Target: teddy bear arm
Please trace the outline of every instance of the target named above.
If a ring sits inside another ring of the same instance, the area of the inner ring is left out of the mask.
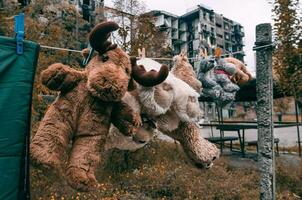
[[[141,119],[140,114],[134,111],[129,105],[124,102],[117,102],[113,107],[111,121],[114,126],[123,134],[128,136],[133,134],[133,133],[140,124],[141,126]]]
[[[53,90],[66,92],[71,90],[72,88],[76,86],[78,82],[85,78],[84,77],[84,72],[78,71],[66,65],[64,65],[60,63],[56,63],[51,65],[41,73],[41,78],[42,84],[49,88],[49,89]]]
[[[45,115],[41,122],[39,127],[31,142],[30,148],[31,154],[31,158],[33,163],[41,165],[48,168],[56,168],[60,167],[62,160],[67,157],[65,154],[67,146],[69,143],[72,133],[72,126],[67,122],[72,120],[70,115],[64,115],[53,105],[51,105]]]

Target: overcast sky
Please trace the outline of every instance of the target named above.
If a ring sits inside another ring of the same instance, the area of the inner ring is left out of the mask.
[[[244,26],[245,35],[244,40],[245,45],[244,50],[246,54],[245,61],[250,69],[254,72],[255,71],[254,54],[252,50],[255,40],[255,26],[260,23],[271,23],[271,5],[268,4],[268,0],[171,0],[144,0],[148,10],[162,10],[170,12],[177,15],[181,15],[185,13],[187,9],[188,9],[199,4],[203,4],[209,6],[216,12],[224,15],[224,16],[240,23]],[[105,0],[106,5],[112,5],[110,0]]]

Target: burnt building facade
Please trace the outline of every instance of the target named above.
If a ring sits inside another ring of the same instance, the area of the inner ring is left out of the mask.
[[[183,49],[187,51],[189,57],[193,58],[198,57],[200,48],[206,48],[210,55],[216,47],[220,47],[223,51],[224,54],[233,53],[237,52],[233,56],[243,61],[244,61],[244,55],[243,51],[244,43],[243,44],[244,33],[243,26],[238,23],[219,14],[214,12],[214,10],[204,5],[200,4],[181,16],[177,16],[173,14],[163,11],[155,10],[150,12],[156,19],[156,26],[160,28],[161,31],[166,31],[169,39],[169,42],[174,54],[178,54]]]

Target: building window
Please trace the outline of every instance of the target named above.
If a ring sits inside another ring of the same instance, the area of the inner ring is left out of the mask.
[[[224,25],[224,29],[229,30],[229,24],[225,23]]]
[[[225,43],[225,49],[230,52],[232,52],[232,47],[229,43]]]
[[[232,42],[233,42],[237,41],[235,40],[235,36],[233,34],[231,37]]]
[[[211,28],[211,32],[214,32],[214,28],[212,26]]]
[[[222,27],[222,25],[218,23],[216,23],[216,26],[220,28]]]
[[[210,21],[213,22],[214,22],[214,15],[212,14],[210,14]]]
[[[216,40],[212,37],[211,36],[210,41],[211,45],[215,45],[216,44]]]
[[[230,38],[229,34],[225,34],[225,38],[226,40],[230,40]]]
[[[217,33],[217,37],[222,38],[223,38],[223,35]]]

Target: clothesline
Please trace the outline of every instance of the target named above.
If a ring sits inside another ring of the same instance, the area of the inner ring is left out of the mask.
[[[67,51],[71,52],[82,53],[82,51],[80,50],[71,49],[67,48],[56,47],[44,45],[40,45],[41,48],[56,50]],[[161,57],[155,58],[157,57],[153,57],[149,59],[158,60],[165,60],[169,61],[173,60],[173,58]],[[244,53],[244,51],[238,51],[236,52],[232,52],[225,54],[224,54],[221,56],[233,55],[241,53]],[[191,60],[195,60],[199,58],[197,57],[192,57],[187,59]]]
[[[56,50],[66,51],[73,52],[82,53],[82,51],[81,50],[77,50],[65,48],[55,47],[44,45],[40,45],[41,48],[51,49]]]

